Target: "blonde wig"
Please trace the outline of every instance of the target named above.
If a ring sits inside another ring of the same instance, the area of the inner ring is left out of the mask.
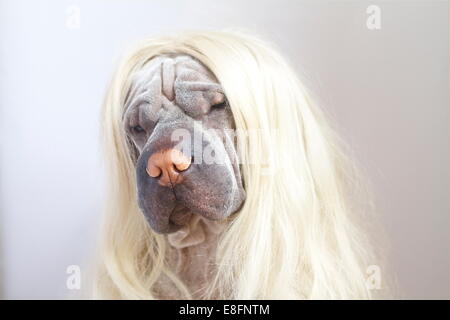
[[[192,299],[192,293],[166,262],[168,244],[166,236],[153,232],[138,209],[136,198],[136,180],[132,151],[122,126],[123,107],[133,74],[153,57],[168,53],[187,54],[197,59],[210,69],[221,84],[231,107],[235,121],[237,134],[237,147],[247,198],[238,212],[228,219],[227,228],[220,237],[215,260],[217,272],[205,292],[203,298],[240,299],[371,299],[375,293],[367,287],[367,267],[379,263],[372,250],[367,233],[360,225],[369,216],[364,209],[360,210],[359,192],[362,188],[352,161],[346,159],[341,142],[329,125],[324,113],[316,106],[290,66],[271,45],[252,35],[234,31],[201,31],[151,38],[141,43],[122,61],[111,82],[103,108],[103,133],[108,167],[109,187],[100,263],[95,283],[94,298],[133,299],[149,299],[158,298],[153,287],[161,276],[167,277],[174,285],[180,298]]]

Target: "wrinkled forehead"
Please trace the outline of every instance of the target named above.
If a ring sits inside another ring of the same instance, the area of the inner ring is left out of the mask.
[[[166,100],[170,102],[176,103],[182,107],[191,105],[194,99],[198,102],[202,96],[207,103],[220,103],[223,98],[223,92],[221,86],[211,71],[196,59],[188,55],[182,54],[168,54],[154,57],[150,60],[139,70],[132,75],[130,89],[128,93],[125,105],[125,110],[132,106],[134,101],[143,99],[160,100]],[[204,105],[205,110],[209,107]]]

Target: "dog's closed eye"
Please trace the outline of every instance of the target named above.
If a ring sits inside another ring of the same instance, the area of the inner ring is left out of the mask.
[[[215,104],[214,104],[210,107],[212,108],[222,108],[226,106],[227,105],[227,101],[225,100],[219,103]]]
[[[139,135],[145,133],[145,129],[143,129],[140,125],[136,125],[136,126],[131,127],[131,132],[136,135]]]

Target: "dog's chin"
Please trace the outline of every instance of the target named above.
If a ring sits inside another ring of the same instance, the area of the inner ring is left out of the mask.
[[[173,210],[169,218],[169,222],[170,224],[175,226],[176,227],[181,227],[187,224],[190,220],[193,214],[190,209],[180,204],[177,204],[175,208]]]
[[[164,233],[168,234],[173,233],[181,229],[181,228],[189,223],[194,215],[197,215],[197,213],[194,213],[193,210],[183,205],[178,203],[173,210],[169,218],[168,226]],[[200,214],[205,218],[209,220],[221,220],[221,218],[216,218],[212,215]]]
[[[215,210],[205,210],[202,208],[192,208],[188,207],[184,204],[178,202],[172,210],[168,218],[165,223],[161,224],[154,225],[150,224],[151,228],[157,233],[162,234],[168,234],[173,233],[178,231],[185,226],[189,224],[191,220],[194,215],[199,215],[203,217],[208,220],[212,220],[216,221],[224,219],[223,215],[219,213]]]

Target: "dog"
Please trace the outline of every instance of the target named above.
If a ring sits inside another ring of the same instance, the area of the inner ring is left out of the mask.
[[[139,206],[149,225],[155,232],[167,235],[174,250],[172,263],[194,292],[199,290],[211,272],[209,264],[213,260],[214,246],[218,236],[223,228],[223,221],[239,209],[245,199],[245,194],[233,132],[235,128],[232,112],[220,84],[212,73],[196,59],[187,55],[163,55],[152,59],[134,75],[124,108],[123,127],[134,148],[137,157],[136,162],[137,193]]]

